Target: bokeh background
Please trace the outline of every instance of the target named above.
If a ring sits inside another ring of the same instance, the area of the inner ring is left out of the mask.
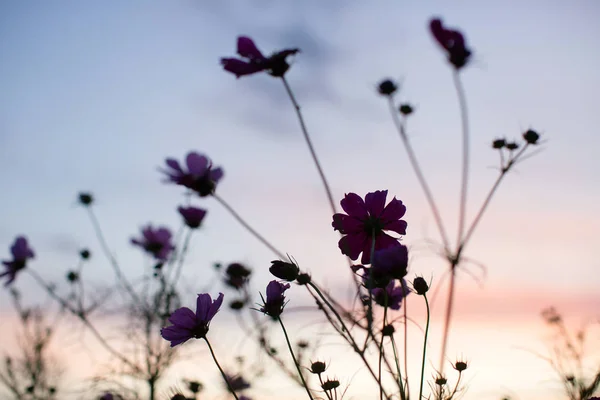
[[[444,285],[445,268],[426,239],[439,240],[433,221],[383,101],[374,90],[384,76],[401,80],[401,98],[414,104],[417,110],[409,123],[409,133],[450,231],[456,231],[460,169],[460,118],[450,68],[426,27],[432,15],[463,31],[475,55],[462,75],[468,98],[472,138],[472,162],[469,207],[471,218],[498,174],[498,156],[489,146],[494,137],[518,138],[528,127],[543,132],[543,151],[517,167],[506,180],[469,247],[468,256],[485,266],[486,273],[472,263],[460,275],[448,361],[462,356],[470,361],[466,399],[497,399],[506,394],[521,399],[560,399],[560,385],[545,362],[531,352],[546,352],[548,333],[538,313],[554,304],[574,328],[599,316],[597,237],[600,233],[599,95],[600,91],[600,3],[589,1],[422,2],[293,1],[169,2],[131,0],[92,2],[1,1],[0,5],[0,254],[5,258],[15,235],[26,233],[38,257],[29,265],[49,280],[63,283],[65,271],[75,265],[79,248],[88,246],[96,256],[84,273],[93,282],[113,282],[110,268],[102,257],[86,214],[75,204],[78,190],[91,190],[97,198],[97,215],[127,275],[137,276],[145,260],[128,242],[147,221],[178,227],[177,205],[182,203],[181,190],[162,184],[158,168],[167,156],[182,158],[189,150],[203,151],[226,170],[219,192],[249,221],[339,296],[347,297],[349,274],[330,225],[331,213],[282,84],[264,74],[237,80],[219,67],[219,57],[234,55],[237,35],[251,35],[264,53],[293,46],[302,49],[287,77],[301,104],[316,147],[338,200],[346,193],[387,189],[407,205],[408,233],[404,240],[411,248],[411,273],[432,277],[434,285]],[[256,290],[264,288],[272,255],[242,229],[215,201],[203,199],[192,202],[210,209],[203,231],[195,236],[186,267],[187,302],[213,277],[212,262],[244,261],[254,269]],[[59,338],[55,349],[68,360],[65,384],[76,384],[101,362],[92,341],[67,332]],[[318,352],[344,384],[351,383],[350,396],[366,396],[369,379],[347,349],[332,343]],[[173,370],[172,380],[199,375],[211,391],[224,397],[215,367],[207,361],[202,343],[187,345],[200,359]],[[231,344],[239,335],[235,321],[223,312],[212,325],[222,359],[235,357]],[[0,290],[0,336],[6,352],[14,341],[14,316],[6,290]],[[255,398],[281,398],[281,390],[293,398],[293,383],[263,380]],[[443,296],[435,300],[430,362],[437,365]],[[26,273],[14,285],[33,303],[47,300]],[[419,328],[412,327],[410,357],[416,367],[421,344]],[[290,325],[309,326],[315,315],[290,315]],[[422,324],[422,305],[416,296],[408,304]],[[290,306],[303,303],[300,287],[290,291]],[[593,364],[598,362],[598,342],[589,349]],[[298,336],[313,334],[306,328],[296,331]]]

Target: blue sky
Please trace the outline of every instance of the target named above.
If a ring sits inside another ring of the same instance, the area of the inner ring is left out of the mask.
[[[237,35],[250,35],[264,52],[290,47],[302,48],[287,76],[303,108],[314,141],[338,199],[351,190],[360,194],[384,188],[407,204],[408,244],[422,247],[424,237],[436,238],[434,224],[381,98],[375,95],[374,86],[387,75],[402,80],[401,98],[417,105],[417,112],[409,123],[409,133],[452,232],[456,229],[460,144],[460,119],[449,67],[425,27],[430,16],[442,16],[451,27],[460,27],[475,53],[471,66],[462,74],[468,98],[472,135],[471,216],[495,178],[498,157],[488,146],[494,137],[516,138],[530,126],[544,134],[544,150],[509,176],[470,245],[470,255],[488,267],[484,292],[465,276],[460,281],[473,297],[502,293],[518,298],[527,293],[541,293],[526,311],[517,306],[510,311],[537,322],[537,306],[574,304],[573,317],[588,317],[599,309],[596,238],[600,232],[599,139],[600,46],[600,4],[590,1],[429,2],[410,6],[397,2],[364,3],[335,1],[179,2],[3,2],[0,6],[0,178],[3,186],[0,211],[0,243],[6,251],[16,234],[27,234],[38,255],[32,266],[49,278],[62,279],[65,270],[76,262],[76,251],[84,245],[99,251],[84,212],[75,206],[76,192],[90,189],[96,196],[99,216],[111,244],[128,273],[135,277],[143,258],[128,245],[128,238],[149,221],[176,227],[180,190],[161,184],[157,168],[168,155],[181,158],[190,150],[203,151],[226,170],[219,191],[235,208],[332,288],[345,273],[322,189],[281,83],[265,75],[237,79],[221,70],[218,58],[234,54]],[[196,237],[187,268],[191,281],[201,284],[213,260],[243,260],[255,267],[258,282],[268,282],[265,264],[273,257],[211,200],[194,202],[210,209],[204,232]],[[413,271],[440,278],[444,266],[425,251],[413,252]],[[109,267],[97,257],[88,272],[93,279],[109,280]],[[24,278],[19,287],[33,295],[34,285]],[[472,319],[493,318],[484,309]],[[6,294],[0,294],[0,308],[5,309]]]

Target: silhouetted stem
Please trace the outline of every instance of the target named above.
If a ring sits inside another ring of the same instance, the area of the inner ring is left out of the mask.
[[[205,335],[204,339],[207,344],[210,351],[211,355],[221,374],[226,383],[227,386],[229,390],[233,395],[236,400],[240,400],[239,399],[236,393],[232,387],[231,384],[227,378],[227,376],[220,365],[217,359],[213,349],[209,341]]]
[[[400,120],[392,98],[390,97],[388,103],[391,115],[394,123],[402,141],[410,161],[411,165],[420,185],[421,186],[431,210],[443,243],[446,254],[450,252],[448,237],[446,232],[438,209],[431,191],[424,176],[413,149],[407,136],[404,125]]]
[[[296,358],[289,339],[287,332],[283,323],[280,317],[278,316],[277,318],[280,324],[282,329],[291,355],[294,363],[296,367],[301,380],[302,380],[303,385],[308,395],[311,400],[314,400],[306,382],[300,368],[300,366]]]
[[[388,302],[388,297],[387,290],[384,289],[384,309],[383,322],[381,338],[379,348],[379,361],[378,370],[380,386],[380,400],[383,400],[383,385],[381,384],[382,380],[381,381],[382,373],[382,360],[384,355],[384,351],[383,342],[385,337],[383,333],[386,325],[387,314]]]
[[[331,210],[334,215],[337,211],[330,186],[326,178],[323,170],[313,145],[304,121],[300,107],[285,77],[281,77],[282,80],[287,93],[293,105],[298,118],[303,135],[309,149],[315,165],[317,169],[326,193]]]
[[[408,365],[408,334],[407,303],[407,294],[405,297],[404,294],[408,292],[405,281],[402,278],[400,281],[402,289],[403,296],[402,307],[403,305],[404,327],[404,362],[406,385],[406,391],[409,392],[409,388]]]
[[[469,136],[468,113],[465,93],[460,78],[458,70],[455,70],[453,76],[458,97],[461,116],[462,132],[462,164],[461,183],[459,209],[459,224],[456,242],[457,243],[456,247],[459,248],[462,242],[462,237],[464,232],[464,228],[466,216],[466,211],[468,187],[469,157]]]
[[[244,227],[247,231],[255,237],[281,259],[285,259],[285,256],[266,239],[247,223],[227,202],[215,193],[212,196]]]
[[[445,318],[443,334],[442,341],[441,356],[439,368],[439,373],[443,374],[448,339],[453,308],[454,293],[455,287],[456,269],[456,265],[454,262],[451,267],[450,285],[449,285],[447,305],[445,314]]]
[[[425,299],[427,315],[426,320],[426,326],[424,336],[424,340],[422,358],[421,372],[420,387],[419,396],[418,400],[422,400],[423,387],[424,381],[424,373],[426,358],[426,354],[427,342],[430,320],[430,308],[428,300],[426,294],[423,294],[424,299]]]

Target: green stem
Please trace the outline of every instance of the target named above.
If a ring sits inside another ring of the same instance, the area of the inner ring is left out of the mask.
[[[394,337],[395,336],[391,336],[391,339],[392,347],[394,355],[395,363],[398,375],[398,380],[401,397],[402,400],[406,400],[406,396],[404,388],[404,384],[400,368],[398,355],[397,348]]]
[[[383,388],[381,376],[382,376],[382,361],[384,353],[383,346],[384,336],[383,332],[385,328],[387,319],[388,297],[387,291],[388,290],[384,289],[384,309],[383,322],[381,338],[379,348],[379,363],[378,370],[380,386],[380,400],[383,400]]]
[[[280,317],[278,316],[277,318],[280,324],[284,334],[289,350],[302,382],[305,389],[308,395],[311,400],[314,400],[305,380],[300,368],[299,364],[294,354],[288,335],[284,325]]]
[[[419,400],[423,399],[422,398],[424,379],[424,373],[426,356],[426,352],[428,333],[430,321],[430,308],[428,300],[426,294],[423,294],[425,300],[427,313],[426,325],[424,337],[423,352],[422,357],[421,376],[420,385]]]
[[[213,349],[209,341],[206,336],[203,339],[206,341],[212,357],[226,383],[229,390],[233,395],[236,400],[240,400],[239,399],[237,395],[231,385],[225,373],[219,363],[217,359]]]

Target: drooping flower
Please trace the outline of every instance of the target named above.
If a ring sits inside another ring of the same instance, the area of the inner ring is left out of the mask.
[[[264,303],[260,310],[262,312],[270,316],[275,319],[279,317],[283,311],[285,304],[285,299],[284,292],[290,288],[290,283],[284,284],[274,280],[267,285],[266,294],[266,300],[263,299]]]
[[[430,30],[435,39],[442,47],[447,52],[448,60],[456,69],[460,69],[466,65],[471,55],[471,51],[466,46],[464,37],[461,32],[443,27],[442,19],[435,18],[430,21]]]
[[[210,294],[205,293],[203,294],[198,294],[197,303],[197,308],[195,313],[190,309],[186,307],[179,308],[173,312],[169,319],[172,325],[161,329],[161,336],[166,340],[171,341],[171,347],[181,344],[192,338],[204,338],[209,330],[209,326],[212,319],[219,310],[223,300],[224,295],[220,292],[217,299],[213,301]]]
[[[240,36],[237,40],[237,52],[242,58],[223,58],[219,61],[225,70],[234,74],[238,78],[260,72],[266,71],[273,76],[282,78],[290,66],[286,58],[299,52],[298,48],[280,50],[274,53],[269,57],[265,57],[255,44],[251,38],[244,36]]]
[[[386,205],[387,190],[373,192],[366,194],[364,202],[361,197],[354,193],[347,193],[340,203],[346,214],[339,213],[334,215],[332,225],[334,229],[345,235],[340,240],[338,244],[343,254],[355,261],[362,251],[361,264],[370,264],[372,244],[375,239],[375,251],[401,245],[397,240],[383,231],[392,231],[402,235],[406,233],[407,222],[400,219],[406,213],[406,208],[401,201],[394,198]]]
[[[9,286],[15,280],[17,273],[26,267],[27,260],[36,257],[33,251],[29,246],[27,239],[23,236],[18,236],[10,248],[12,259],[3,261],[1,262],[5,267],[5,271],[0,274],[0,278],[6,276],[7,280],[4,286]]]
[[[209,158],[196,152],[189,152],[186,157],[186,170],[180,165],[178,161],[172,158],[167,158],[165,161],[169,169],[160,170],[168,176],[165,182],[171,182],[185,187],[195,192],[202,197],[210,195],[214,192],[216,185],[223,177],[224,173],[221,167],[214,168]]]
[[[183,218],[186,225],[192,229],[197,229],[201,224],[203,220],[206,215],[207,211],[203,209],[195,207],[183,207],[181,206],[177,208],[179,212]]]
[[[390,282],[385,288],[376,288],[371,291],[374,301],[378,304],[384,307],[386,306],[391,309],[395,310],[399,310],[401,306],[403,300],[410,292],[403,278],[401,283],[403,284],[397,285],[395,280]]]
[[[149,224],[142,229],[142,236],[140,239],[132,238],[130,243],[141,247],[150,254],[157,260],[162,262],[166,261],[171,253],[176,248],[171,242],[172,234],[168,228],[164,227],[153,228],[151,224]]]

